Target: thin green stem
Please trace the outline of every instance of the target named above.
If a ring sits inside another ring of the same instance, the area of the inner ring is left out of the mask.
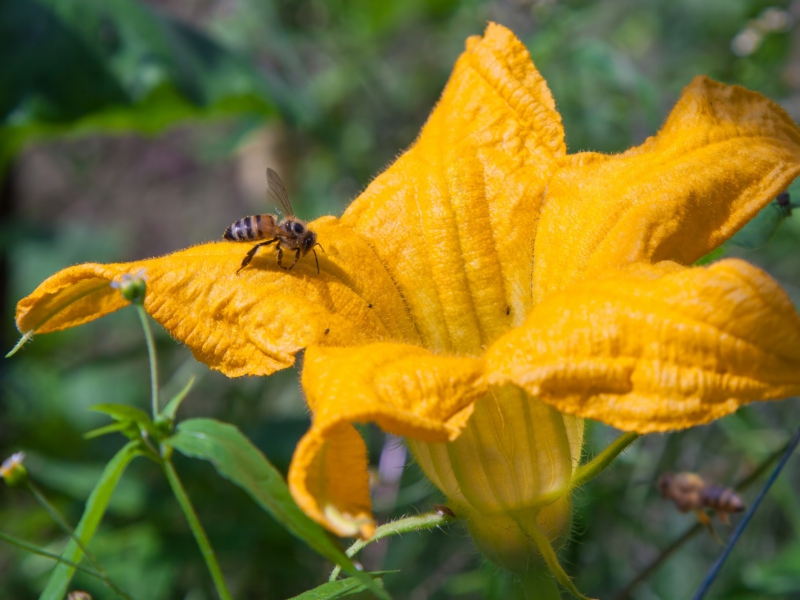
[[[9,358],[18,352],[28,341],[32,339],[33,335],[33,330],[24,333],[17,343],[4,357]]]
[[[221,600],[232,600],[209,540],[198,518],[187,494],[171,462],[165,458],[163,462],[163,468],[175,496],[186,518],[204,558]]]
[[[29,479],[24,483],[28,489],[58,525],[76,544],[84,556],[91,564],[98,573],[100,578],[107,587],[126,600],[131,600],[130,596],[120,589],[110,578],[105,570],[99,563],[60,513],[47,499],[39,488]]]
[[[607,467],[615,458],[632,444],[640,435],[634,432],[628,432],[619,436],[600,453],[589,462],[578,467],[573,475],[570,484],[571,488],[579,487],[595,477]]]
[[[105,579],[102,574],[73,562],[63,558],[59,554],[52,553],[39,547],[1,532],[0,533],[0,540],[4,541],[30,553],[45,557],[64,564],[72,568],[82,572],[90,576],[103,580]]]
[[[547,538],[534,523],[534,525],[525,529],[526,533],[535,544],[547,566],[560,585],[566,589],[575,597],[582,600],[591,600],[581,593],[564,570],[558,560],[556,552]]]
[[[151,382],[151,400],[153,416],[154,421],[159,416],[160,406],[158,395],[158,371],[156,351],[153,337],[147,314],[142,304],[134,303],[141,321],[145,336],[149,359]]]
[[[98,572],[103,573],[104,571],[100,568],[92,554],[88,550],[81,540],[75,534],[71,527],[60,513],[47,499],[38,487],[32,481],[28,480],[26,485],[30,491],[53,519],[65,533],[73,539],[87,559]]]
[[[371,538],[367,540],[359,540],[352,544],[346,551],[346,555],[351,558],[366,546],[383,538],[404,533],[433,529],[452,522],[459,519],[437,512],[432,512],[396,520],[378,527]],[[328,581],[336,580],[342,568],[337,565],[332,571]]]

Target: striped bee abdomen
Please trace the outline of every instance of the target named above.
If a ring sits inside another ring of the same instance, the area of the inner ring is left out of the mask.
[[[701,491],[701,500],[703,505],[716,510],[728,512],[740,512],[744,510],[744,504],[741,498],[737,495],[733,489],[717,485],[708,485]]]
[[[255,215],[246,217],[235,222],[227,228],[223,236],[225,240],[236,241],[250,241],[262,239],[265,237],[273,235],[276,225],[276,221],[273,215],[266,214],[264,215]]]

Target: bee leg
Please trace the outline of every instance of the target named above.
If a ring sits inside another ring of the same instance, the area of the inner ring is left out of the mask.
[[[719,519],[721,523],[725,525],[729,525],[731,524],[729,518],[728,513],[723,511],[717,511],[717,514]]]
[[[296,251],[295,258],[293,262],[286,270],[291,270],[295,265],[298,261],[300,256],[301,250],[298,248]]]
[[[704,510],[699,509],[695,511],[697,518],[699,522],[707,527],[711,526],[711,520]]]
[[[285,270],[287,270],[287,268],[283,266],[281,260],[282,262],[283,251],[279,243],[276,247],[277,253],[277,262],[278,266]]]
[[[249,264],[254,257],[260,247],[269,245],[279,240],[277,237],[271,240],[257,244],[251,248],[243,260],[240,267],[236,272],[237,275],[243,269]]]
[[[712,522],[709,516],[701,509],[696,511],[698,519],[707,529],[712,538],[719,544],[724,545],[724,544],[714,529]]]

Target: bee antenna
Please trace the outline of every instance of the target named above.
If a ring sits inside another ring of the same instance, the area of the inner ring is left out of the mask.
[[[313,252],[315,256],[315,259],[318,275],[320,272],[318,258],[316,251],[312,248],[312,252]]]
[[[321,244],[317,242],[315,245],[320,247],[322,251],[326,253],[324,249]]]

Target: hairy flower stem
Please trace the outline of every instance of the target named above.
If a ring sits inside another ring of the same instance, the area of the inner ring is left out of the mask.
[[[562,586],[575,597],[581,600],[590,600],[580,592],[559,563],[556,552],[547,537],[541,532],[537,526],[534,526],[525,530],[537,547],[542,558],[552,574],[561,586]]]
[[[366,546],[383,538],[404,533],[433,529],[452,522],[459,519],[437,512],[432,512],[400,519],[387,523],[377,528],[371,538],[367,540],[359,540],[352,544],[346,551],[346,555],[351,558]],[[342,568],[337,565],[332,571],[329,577],[329,582],[337,579]]]
[[[121,597],[127,600],[131,600],[130,596],[120,589],[109,577],[105,569],[101,567],[97,560],[89,551],[64,518],[59,512],[47,499],[39,488],[29,479],[25,483],[26,487],[34,496],[40,504],[59,526],[77,545],[80,550],[96,571],[99,577],[107,587]]]
[[[150,369],[151,383],[151,400],[153,416],[154,421],[159,415],[160,406],[158,395],[158,370],[156,352],[152,331],[149,323],[148,316],[142,304],[138,303],[133,303],[136,309],[141,321],[147,345]]]
[[[578,487],[589,481],[598,475],[620,454],[630,446],[641,435],[634,432],[628,432],[619,436],[600,453],[589,462],[578,467],[573,475],[570,484],[572,488]]]
[[[175,496],[186,518],[204,558],[221,600],[233,600],[227,588],[220,568],[209,540],[200,522],[185,490],[171,462],[165,458],[162,463],[166,475]]]

